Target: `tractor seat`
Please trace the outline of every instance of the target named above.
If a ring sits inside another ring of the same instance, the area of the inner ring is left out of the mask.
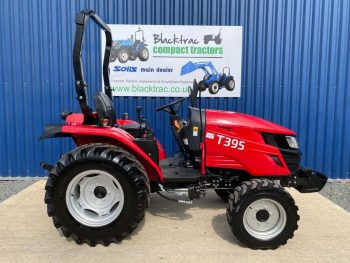
[[[102,121],[104,119],[108,119],[108,125],[111,126],[115,126],[116,117],[116,113],[113,104],[111,100],[106,94],[102,92],[98,92],[93,95],[93,99],[95,106],[100,126],[103,126]],[[126,131],[135,137],[141,137],[143,134],[143,130],[140,124],[137,123],[135,124],[118,125],[117,127]]]
[[[113,104],[111,100],[105,93],[101,92],[98,92],[93,95],[93,99],[95,106],[99,123],[99,126],[104,126],[103,124],[103,120],[108,119],[108,126],[115,126],[116,114]]]

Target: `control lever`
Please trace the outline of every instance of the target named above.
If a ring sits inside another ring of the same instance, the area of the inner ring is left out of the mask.
[[[142,119],[143,121],[143,116],[141,115],[142,107],[140,106],[136,106],[136,111],[137,117],[139,121],[140,125],[141,123]]]

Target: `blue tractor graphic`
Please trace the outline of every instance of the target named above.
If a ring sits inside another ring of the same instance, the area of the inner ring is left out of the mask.
[[[144,31],[139,28],[129,39],[125,40],[114,40],[112,46],[110,58],[110,62],[114,62],[117,58],[120,63],[125,63],[129,60],[134,60],[138,58],[142,61],[147,61],[149,57],[149,52],[146,46],[144,36]]]
[[[230,67],[223,67],[223,73],[221,74],[217,71],[211,62],[194,62],[190,61],[182,67],[181,70],[181,75],[188,74],[198,69],[203,70],[205,74],[202,80],[198,83],[198,87],[201,91],[205,91],[208,88],[210,94],[217,94],[220,89],[224,87],[229,91],[233,91],[235,87],[235,82],[233,76],[230,75]]]

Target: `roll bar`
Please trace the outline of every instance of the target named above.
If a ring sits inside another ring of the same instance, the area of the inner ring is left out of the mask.
[[[73,51],[73,64],[75,80],[75,84],[77,96],[81,109],[84,115],[86,121],[92,120],[92,113],[91,109],[88,104],[87,83],[85,82],[81,56],[82,45],[84,34],[84,29],[86,25],[89,18],[91,18],[95,23],[98,26],[105,32],[106,42],[103,63],[103,70],[104,90],[107,96],[112,100],[112,92],[109,77],[109,62],[112,43],[112,37],[110,28],[107,25],[94,11],[90,10],[83,10],[76,14],[76,28]]]

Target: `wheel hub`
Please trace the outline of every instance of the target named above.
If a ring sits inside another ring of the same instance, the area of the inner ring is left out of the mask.
[[[256,219],[260,222],[265,222],[269,219],[270,215],[268,211],[266,209],[262,209],[258,211],[257,211],[256,215]]]
[[[105,188],[102,186],[97,186],[94,191],[94,195],[98,198],[100,199],[104,198],[107,194],[107,192],[106,188]]]
[[[107,172],[99,170],[88,170],[76,175],[69,184],[66,191],[66,205],[71,215],[81,224],[91,227],[100,227],[108,224],[114,221],[118,217],[122,210],[124,203],[124,195],[122,187],[116,178]]]
[[[247,232],[254,237],[261,240],[268,240],[272,239],[280,234],[284,229],[286,225],[287,217],[286,213],[282,205],[276,201],[272,199],[264,198],[255,201],[248,206],[245,211],[243,217],[243,224]]]

